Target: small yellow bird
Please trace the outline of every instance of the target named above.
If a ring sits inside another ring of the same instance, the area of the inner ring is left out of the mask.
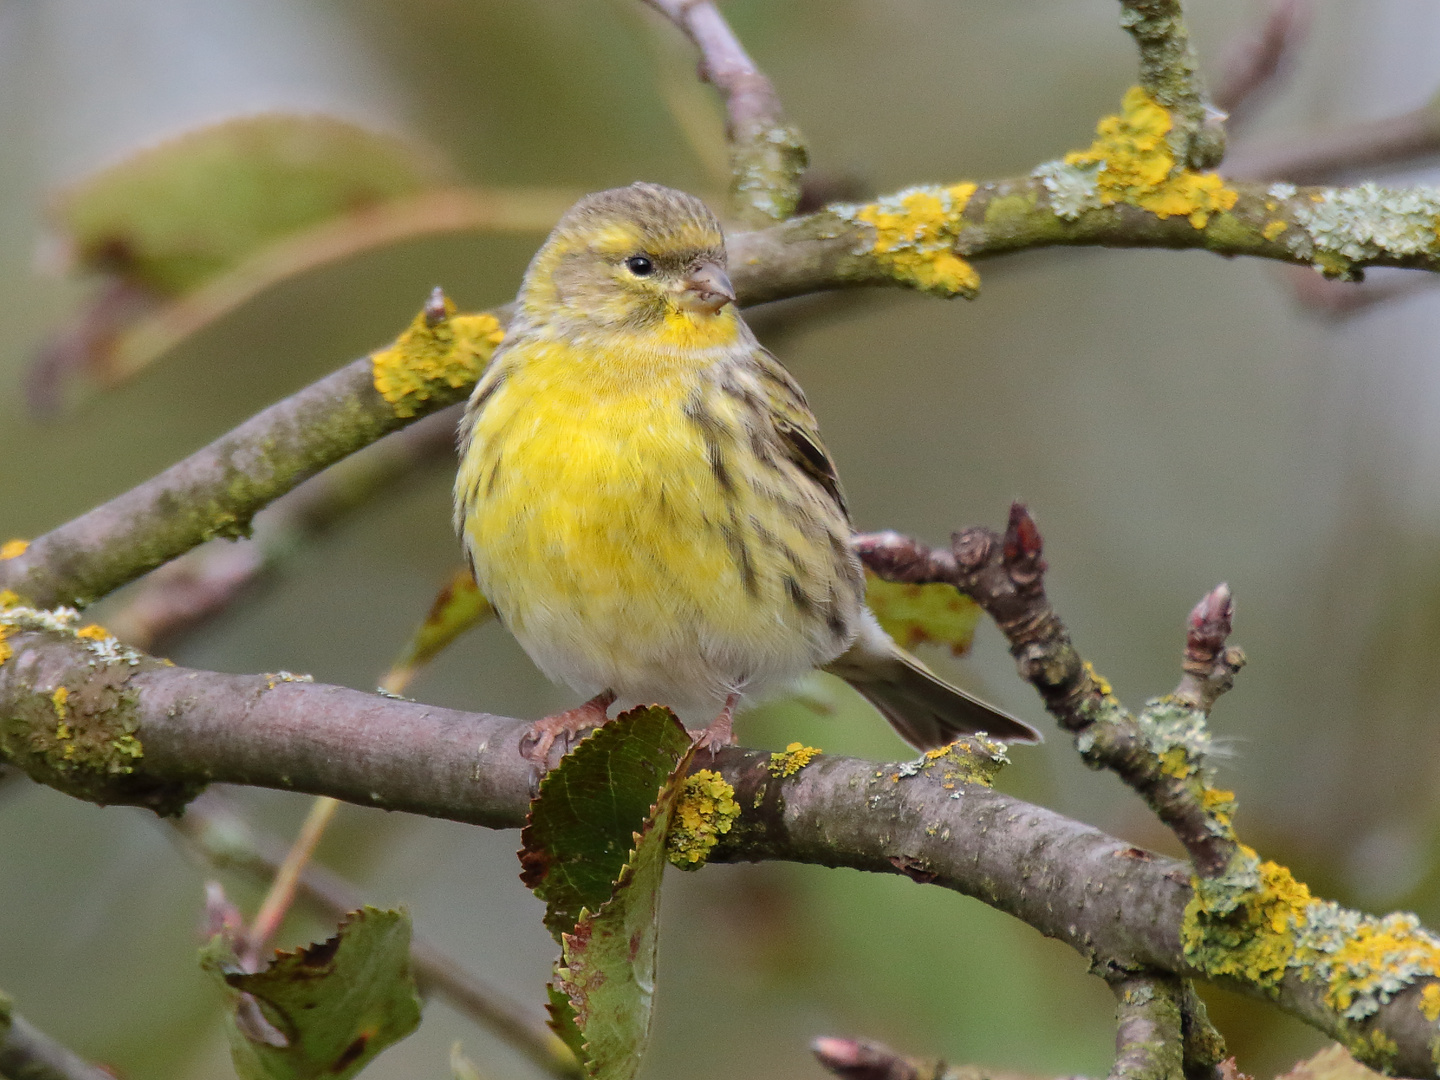
[[[698,198],[662,186],[638,183],[586,196],[563,216],[528,268],[508,333],[471,397],[461,428],[461,463],[455,487],[455,519],[479,586],[511,633],[546,675],[594,697],[581,706],[536,722],[522,740],[522,752],[543,764],[555,742],[604,723],[612,702],[656,702],[716,717],[696,740],[711,751],[729,743],[736,702],[823,666],[852,683],[914,747],[931,748],[978,729],[1010,741],[1039,741],[1037,731],[943,682],[885,634],[865,605],[863,572],[848,543],[852,529],[841,488],[800,387],[758,342],[736,309],[720,224]]]

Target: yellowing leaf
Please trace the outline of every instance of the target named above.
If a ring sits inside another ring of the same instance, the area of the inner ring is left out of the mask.
[[[866,600],[881,625],[901,646],[908,649],[927,642],[945,645],[957,656],[965,654],[970,648],[982,610],[975,603],[952,586],[944,583],[919,585],[888,582],[867,571],[866,578]]]
[[[201,952],[202,966],[219,977],[228,989],[233,1005],[228,1026],[233,1060],[240,1080],[349,1080],[383,1050],[413,1032],[420,1022],[420,1006],[409,964],[411,925],[406,912],[368,908],[352,913],[329,940],[277,956],[264,970],[251,973],[240,968],[224,938],[218,935]]]
[[[426,618],[414,632],[406,646],[380,683],[381,688],[389,693],[400,694],[420,671],[463,632],[492,618],[495,613],[477,586],[468,568],[460,568],[438,593]]]

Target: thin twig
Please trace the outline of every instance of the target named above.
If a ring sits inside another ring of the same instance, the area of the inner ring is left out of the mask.
[[[123,606],[103,617],[108,629],[120,640],[147,651],[161,650],[178,635],[216,616],[263,584],[272,581],[294,554],[323,535],[382,491],[408,479],[426,465],[453,457],[459,405],[429,416],[326,469],[276,501],[256,516],[251,538],[205,545],[152,573],[126,597]]]
[[[1360,173],[1407,165],[1440,155],[1440,104],[1433,100],[1416,109],[1391,117],[1374,119],[1326,132],[1319,132],[1287,143],[1266,139],[1262,144],[1241,144],[1226,162],[1226,173],[1252,181],[1281,180],[1296,184],[1321,183],[1343,173]]]
[[[1180,0],[1121,0],[1121,25],[1135,38],[1140,54],[1140,84],[1152,98],[1171,112],[1184,146],[1183,161],[1193,169],[1209,168],[1218,164],[1224,155],[1224,134],[1219,115],[1209,108],[1195,53],[1190,41]]]
[[[644,0],[678,26],[701,52],[700,75],[717,88],[725,102],[730,155],[732,201],[741,220],[756,227],[787,219],[794,211],[800,199],[800,179],[808,160],[803,136],[786,118],[772,82],[759,70],[711,0]]]
[[[293,902],[299,879],[340,805],[336,799],[320,797],[314,800],[298,835],[276,871],[266,895],[249,929],[242,959],[248,970],[257,970],[260,957],[275,934]]]
[[[52,1038],[39,1031],[21,1016],[14,1012],[9,998],[0,992],[0,1076],[21,1080],[115,1080],[113,1074],[88,1062]]]
[[[1213,876],[1225,871],[1235,850],[1235,840],[1218,832],[1215,819],[1185,776],[1166,771],[1150,730],[1119,704],[1107,685],[1081,658],[1044,592],[1045,565],[1041,535],[1024,505],[1014,504],[1004,538],[986,529],[970,529],[956,535],[950,550],[934,549],[896,533],[861,534],[853,538],[852,544],[870,570],[886,580],[917,583],[947,582],[974,599],[994,620],[1008,640],[1022,677],[1034,685],[1062,727],[1073,734],[1086,762],[1110,769],[1139,794],[1182,843],[1201,876]]]
[[[564,1044],[524,1005],[510,998],[505,992],[465,970],[437,946],[418,933],[412,937],[411,952],[413,970],[422,990],[439,994],[460,1011],[508,1043],[556,1080],[578,1080],[579,1066]],[[257,832],[214,793],[198,798],[174,824],[187,847],[215,867],[243,872],[258,881],[268,881],[278,874],[286,852],[282,841]],[[366,904],[365,898],[355,886],[322,865],[313,862],[304,868],[297,881],[297,895],[337,921]]]
[[[1246,113],[1252,112],[1257,102],[1274,83],[1303,43],[1310,21],[1312,0],[1272,0],[1259,30],[1244,33],[1228,46],[1219,64],[1220,75],[1214,81],[1213,100],[1216,107],[1228,114],[1231,128]]]

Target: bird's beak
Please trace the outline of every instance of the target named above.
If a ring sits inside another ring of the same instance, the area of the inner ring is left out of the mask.
[[[686,275],[679,299],[680,306],[690,311],[702,311],[710,315],[718,314],[725,304],[734,302],[736,298],[733,287],[724,269],[717,262],[706,260],[694,265]]]

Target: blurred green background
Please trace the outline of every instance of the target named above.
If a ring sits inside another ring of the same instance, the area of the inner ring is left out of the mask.
[[[1212,721],[1232,753],[1222,777],[1239,792],[1241,835],[1331,896],[1377,910],[1405,905],[1440,923],[1436,701],[1440,698],[1440,381],[1433,355],[1439,302],[1426,291],[1339,322],[1302,311],[1275,268],[1196,253],[1040,252],[982,265],[983,293],[971,304],[883,291],[785,326],[780,355],[808,390],[862,529],[894,527],[937,541],[962,524],[1002,524],[1011,498],[1027,499],[1046,537],[1051,593],[1084,652],[1132,705],[1175,684],[1185,612],[1216,581],[1232,583],[1249,666]],[[474,183],[599,188],[639,179],[716,190],[664,103],[663,86],[693,69],[686,45],[630,0],[103,0],[10,1],[0,11],[0,538],[33,536],[148,477],[268,404],[394,336],[437,282],[465,309],[508,300],[539,237],[469,235],[407,243],[304,275],[257,297],[132,382],[41,422],[28,416],[21,387],[40,342],[74,316],[89,286],[48,274],[43,209],[48,193],[143,144],[202,123],[266,109],[327,112],[422,140]],[[1111,1061],[1111,995],[1072,952],[973,901],[899,879],[769,864],[670,874],[665,901],[656,1041],[644,1075],[821,1076],[805,1046],[818,1033],[872,1036],[914,1053],[1040,1074],[1105,1074]],[[809,138],[815,168],[884,192],[910,183],[1013,175],[1080,145],[1133,79],[1136,59],[1109,0],[733,0],[724,9]],[[144,812],[86,806],[24,781],[0,792],[0,984],[33,1022],[134,1078],[229,1076],[215,993],[195,966],[196,929],[205,875]],[[424,471],[291,559],[280,581],[169,648],[177,663],[228,671],[303,670],[324,681],[371,687],[459,558],[449,523],[449,466]],[[379,901],[407,903],[421,932],[537,1008],[554,949],[513,859],[517,836],[345,807],[321,854]],[[1412,107],[1431,93],[1440,64],[1440,13],[1423,0],[1324,1],[1295,71],[1237,141],[1271,139]],[[533,716],[570,704],[493,624],[459,642],[410,692],[443,705]],[[1055,736],[1042,749],[1019,748],[1001,786],[1139,843],[1173,850],[1139,803]],[[833,716],[776,704],[741,719],[741,741],[775,748],[799,738],[830,751],[896,759],[907,751],[868,708],[837,683]],[[491,1078],[532,1075],[514,1054],[445,1006],[432,1003],[420,1031],[372,1065],[372,1077],[442,1077],[455,1038]],[[1217,994],[1209,997],[1245,1071],[1267,1076],[1323,1042],[1265,1006]],[[973,655],[947,670],[1020,716],[1045,722],[992,628],[982,626]],[[1202,56],[1212,58],[1263,14],[1260,3],[1209,0],[1191,15]],[[292,833],[308,800],[270,792],[237,793],[259,823]],[[290,944],[327,932],[301,916],[286,928]],[[255,890],[230,881],[232,896],[253,905]]]

